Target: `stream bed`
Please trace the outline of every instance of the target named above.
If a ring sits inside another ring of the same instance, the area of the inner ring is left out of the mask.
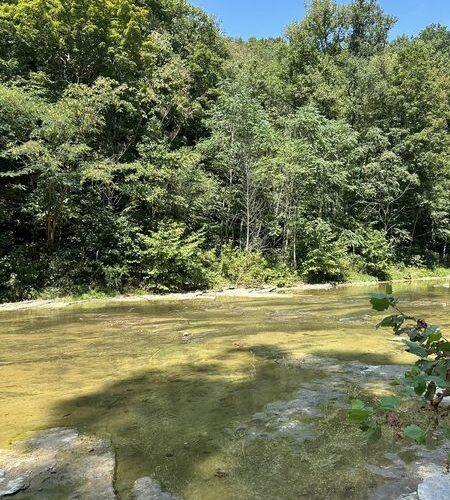
[[[35,309],[0,312],[0,448],[6,449],[45,430],[60,426],[111,441],[115,457],[114,489],[119,498],[128,499],[136,479],[151,477],[173,496],[188,499],[387,499],[413,494],[417,485],[408,471],[422,461],[438,464],[444,451],[437,446],[421,450],[406,442],[394,442],[387,434],[376,445],[368,445],[360,431],[347,422],[346,411],[350,395],[369,395],[392,391],[391,380],[402,375],[405,365],[416,361],[387,330],[374,330],[380,316],[369,308],[368,293],[384,289],[384,285],[295,292],[288,291],[262,297],[224,297],[161,301],[123,302],[113,300],[72,305],[59,309]],[[443,281],[394,285],[394,294],[400,297],[404,309],[450,331],[450,290]],[[26,489],[11,498],[33,498]],[[64,498],[59,491],[44,498]]]

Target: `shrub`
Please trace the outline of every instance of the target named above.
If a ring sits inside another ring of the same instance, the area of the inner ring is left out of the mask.
[[[32,248],[27,246],[21,246],[12,250],[9,255],[0,258],[0,301],[14,301],[32,299],[36,294],[36,289],[42,284],[44,277],[44,271],[45,267],[41,261],[35,256]]]
[[[302,264],[303,275],[308,282],[313,283],[328,281],[344,281],[349,268],[349,261],[344,243],[334,234],[329,224],[321,219],[306,224],[304,230],[304,238],[300,248],[304,256]]]
[[[128,266],[124,265],[101,265],[104,276],[105,285],[108,290],[115,291],[122,291],[128,281],[129,277],[129,270]]]
[[[144,286],[149,289],[161,292],[200,289],[207,288],[214,279],[214,272],[215,260],[213,252],[203,250],[204,238],[202,234],[198,232],[187,234],[185,225],[172,221],[160,224],[158,230],[149,235],[140,234],[141,253],[140,257],[145,270],[143,274]]]
[[[392,254],[390,246],[383,232],[377,230],[369,229],[364,231],[360,247],[360,251],[365,263],[365,271],[369,274],[374,276],[380,279],[385,280],[390,278],[389,271],[389,266],[392,258]]]
[[[222,247],[220,258],[220,274],[227,282],[231,283],[235,286],[249,287],[264,284],[270,284],[278,286],[283,286],[291,284],[296,280],[297,276],[295,272],[284,262],[279,259],[274,255],[271,259],[266,257],[259,251],[246,251],[238,248],[234,248],[230,245],[226,245]]]
[[[344,234],[343,239],[347,248],[352,251],[351,258],[351,263],[352,269],[359,273],[367,274],[382,280],[387,280],[391,278],[389,270],[391,261],[393,257],[390,245],[386,238],[384,232],[370,228],[359,228],[355,231],[349,231]]]

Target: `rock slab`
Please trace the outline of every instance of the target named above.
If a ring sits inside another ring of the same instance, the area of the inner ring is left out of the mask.
[[[44,498],[49,500],[61,498],[91,500],[116,500],[113,486],[115,459],[111,444],[109,440],[80,435],[75,429],[55,428],[41,433],[34,437],[25,441],[17,443],[11,450],[0,450],[0,499],[14,494],[14,499],[27,498]]]
[[[450,500],[450,474],[446,473],[441,473],[428,476],[424,481],[419,484],[418,489],[418,496],[419,500]]]
[[[159,482],[149,477],[144,477],[135,481],[132,492],[131,497],[134,500],[182,500],[178,497],[176,497],[167,492],[163,491],[163,490]]]

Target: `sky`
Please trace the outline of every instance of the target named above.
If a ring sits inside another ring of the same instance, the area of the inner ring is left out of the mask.
[[[247,39],[252,36],[260,38],[278,36],[282,34],[286,25],[295,20],[301,19],[305,14],[304,0],[190,0],[190,2],[201,7],[210,14],[216,17],[226,35]],[[392,37],[403,34],[413,35],[418,33],[426,26],[434,22],[450,26],[450,0],[378,0],[385,12],[398,18],[397,24],[392,31]],[[348,3],[343,0],[337,0],[341,3]]]

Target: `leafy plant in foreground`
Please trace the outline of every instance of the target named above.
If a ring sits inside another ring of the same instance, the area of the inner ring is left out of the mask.
[[[371,406],[358,399],[352,401],[348,415],[351,422],[359,425],[361,429],[368,432],[369,441],[376,441],[381,437],[382,431],[381,426],[383,422],[392,428],[394,436],[400,438],[404,436],[421,444],[425,443],[429,431],[443,426],[441,417],[448,416],[448,411],[441,410],[440,406],[444,398],[450,395],[450,342],[443,336],[440,328],[435,325],[428,325],[426,321],[405,314],[399,307],[399,300],[391,295],[384,293],[373,293],[370,299],[373,309],[377,311],[384,311],[391,308],[394,312],[378,323],[377,328],[391,328],[396,336],[404,336],[406,350],[419,358],[416,362],[405,374],[402,384],[402,393],[414,397],[420,396],[426,400],[433,411],[433,416],[426,430],[415,424],[404,426],[397,411],[401,400],[394,396],[386,396],[380,398],[376,407]],[[443,427],[443,435],[450,440],[450,427]]]

